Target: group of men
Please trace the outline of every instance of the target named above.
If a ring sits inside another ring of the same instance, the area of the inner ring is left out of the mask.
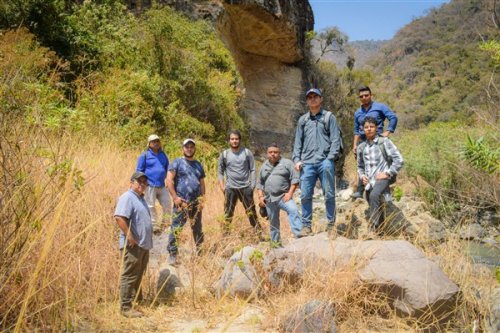
[[[327,224],[325,230],[332,232],[335,224],[335,163],[341,156],[343,149],[341,133],[334,114],[322,108],[323,97],[320,89],[312,88],[305,93],[308,111],[299,118],[296,128],[292,160],[282,157],[280,147],[272,142],[267,149],[267,158],[257,174],[253,155],[250,150],[241,146],[241,133],[236,130],[230,131],[228,136],[229,148],[220,153],[218,164],[218,185],[224,196],[224,221],[222,228],[224,235],[230,234],[236,203],[241,201],[256,236],[263,240],[262,227],[258,220],[253,190],[257,188],[258,204],[265,211],[270,223],[270,238],[272,247],[281,247],[279,212],[285,210],[293,235],[297,238],[312,235],[312,202],[315,184],[319,180],[324,195]],[[136,169],[131,178],[130,189],[119,198],[114,216],[121,231],[120,246],[123,252],[123,266],[120,283],[120,297],[122,314],[128,317],[138,317],[142,314],[132,309],[132,301],[140,298],[140,283],[147,264],[152,243],[153,229],[160,231],[172,218],[168,243],[169,265],[177,264],[178,236],[184,225],[189,221],[198,252],[204,239],[201,220],[205,196],[205,172],[201,163],[195,159],[196,143],[190,138],[183,141],[182,148],[183,156],[170,163],[161,146],[160,138],[154,134],[148,137],[148,148],[138,159]],[[370,206],[369,215],[372,226],[375,230],[384,220],[380,212],[381,196],[388,193],[389,187],[403,164],[401,155],[388,136],[396,130],[397,117],[386,105],[372,101],[371,88],[363,87],[358,90],[361,104],[354,117],[354,142],[353,151],[357,160],[358,187],[352,198],[361,198],[364,189]],[[300,186],[301,215],[293,198],[294,193]],[[163,208],[163,216],[159,218],[155,208],[156,199]],[[385,132],[383,123],[387,118],[390,122]]]

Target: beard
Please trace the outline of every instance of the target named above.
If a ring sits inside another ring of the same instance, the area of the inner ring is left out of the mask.
[[[194,152],[191,154],[190,155],[185,152],[183,153],[184,155],[184,157],[188,158],[192,158],[194,156]]]

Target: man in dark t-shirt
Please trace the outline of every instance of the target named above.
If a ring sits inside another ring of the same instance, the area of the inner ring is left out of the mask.
[[[205,194],[205,172],[200,162],[194,159],[195,149],[195,141],[192,139],[186,139],[183,143],[182,148],[184,157],[175,159],[169,166],[167,176],[167,187],[174,203],[173,215],[173,219],[171,227],[171,232],[169,236],[168,247],[169,256],[168,263],[174,266],[177,262],[178,244],[178,235],[189,218],[195,243],[198,249],[203,242],[204,236],[201,223],[203,204],[203,198]]]

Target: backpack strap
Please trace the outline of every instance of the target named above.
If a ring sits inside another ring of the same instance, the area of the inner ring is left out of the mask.
[[[384,137],[383,136],[383,140],[379,140],[378,144],[379,148],[380,149],[384,159],[387,163],[389,167],[392,165],[392,158],[388,156],[385,145],[386,138]]]
[[[249,169],[250,167],[250,161],[248,159],[249,154],[250,156],[249,150],[246,148],[244,148],[245,160],[247,161]],[[230,149],[227,149],[222,152],[223,158],[223,162],[226,167],[227,164],[227,158],[228,150]]]

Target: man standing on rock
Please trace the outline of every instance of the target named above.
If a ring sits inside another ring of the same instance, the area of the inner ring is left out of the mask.
[[[359,178],[366,190],[369,204],[369,216],[371,227],[375,230],[382,224],[384,217],[382,213],[382,202],[381,197],[384,193],[388,193],[391,180],[395,177],[403,165],[403,159],[397,148],[388,137],[378,136],[378,120],[372,117],[366,117],[363,122],[363,129],[366,137],[366,141],[358,146],[357,155],[357,165]]]
[[[225,197],[224,208],[225,219],[223,227],[224,234],[228,234],[233,217],[236,204],[238,200],[242,202],[251,225],[259,236],[262,229],[257,217],[253,195],[253,191],[255,187],[255,163],[253,154],[250,150],[241,146],[241,133],[237,130],[232,130],[229,134],[228,139],[230,148],[223,151],[220,155],[218,163],[218,176],[219,186]],[[224,176],[226,181],[224,183]]]
[[[312,234],[312,201],[315,184],[318,179],[320,180],[325,201],[327,224],[327,230],[331,232],[335,223],[335,162],[340,157],[341,147],[341,137],[335,116],[330,112],[325,110],[320,106],[323,100],[320,89],[313,88],[306,92],[306,100],[309,111],[299,118],[296,130],[293,153],[293,159],[296,171],[301,171],[300,182],[303,227],[297,237],[303,237]]]
[[[366,136],[364,132],[363,125],[364,120],[367,116],[376,119],[377,130],[377,134],[384,137],[389,137],[389,135],[395,131],[398,119],[395,113],[390,108],[383,104],[372,100],[372,96],[370,88],[367,85],[358,89],[361,105],[354,115],[354,135],[353,152],[356,158],[358,145],[366,140]],[[355,199],[362,198],[364,189],[363,183],[359,180],[357,188],[357,191],[350,196]],[[384,123],[387,118],[389,122],[387,129],[384,132]]]
[[[170,197],[165,185],[165,180],[168,168],[169,162],[167,155],[163,152],[159,136],[155,134],[153,134],[148,137],[148,149],[139,157],[137,162],[136,171],[145,173],[148,179],[148,186],[145,193],[145,199],[150,210],[154,231],[155,233],[160,232],[166,224],[168,219],[170,219],[172,209],[171,204]],[[157,199],[159,201],[162,208],[162,218],[158,220],[155,204]]]
[[[200,162],[194,159],[195,151],[195,140],[188,138],[182,144],[183,157],[175,159],[169,167],[167,175],[167,186],[174,203],[173,216],[173,220],[168,242],[168,249],[169,255],[168,264],[173,265],[177,264],[178,244],[178,237],[185,223],[189,220],[197,250],[197,254],[204,240],[204,235],[202,229],[202,211],[204,202],[205,188],[205,173],[203,167]]]
[[[149,259],[149,250],[153,248],[152,231],[152,226],[149,208],[144,198],[144,193],[148,185],[147,176],[141,172],[136,172],[131,176],[130,189],[119,197],[114,216],[116,221],[120,229],[120,249],[123,254],[123,267],[120,279],[120,306],[122,315],[131,318],[142,317],[142,313],[132,308],[132,302],[136,299],[140,300],[142,297],[140,289],[142,277],[146,269]]]
[[[295,169],[292,161],[285,158],[281,158],[280,149],[274,142],[268,147],[267,152],[268,161],[267,159],[260,169],[257,184],[257,188],[259,199],[259,205],[266,208],[270,223],[271,244],[274,248],[281,246],[280,231],[280,222],[279,215],[281,209],[287,213],[290,226],[295,237],[297,237],[302,228],[302,224],[297,207],[293,199],[293,195],[299,183],[299,172]]]

